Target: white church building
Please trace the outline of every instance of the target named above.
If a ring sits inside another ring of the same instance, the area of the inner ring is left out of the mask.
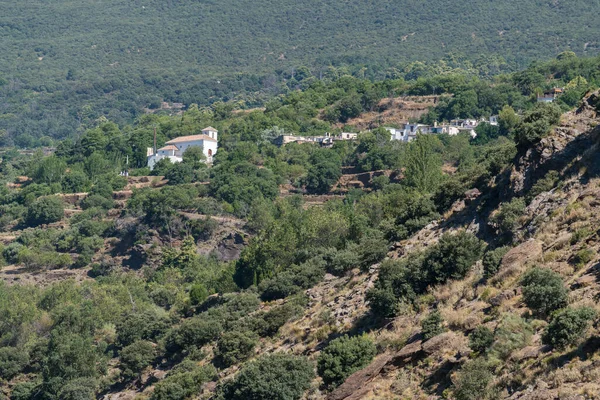
[[[183,161],[183,153],[190,147],[201,147],[206,158],[206,163],[212,163],[213,157],[217,151],[217,139],[218,131],[214,128],[208,127],[202,130],[202,134],[178,137],[166,142],[164,146],[158,149],[156,147],[147,149],[147,166],[152,170],[157,162],[168,157],[172,163],[178,163]]]

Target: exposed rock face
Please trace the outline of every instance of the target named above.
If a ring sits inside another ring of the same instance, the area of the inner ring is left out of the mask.
[[[242,251],[246,244],[246,239],[239,232],[231,233],[218,244],[216,251],[219,260],[225,261],[229,261],[238,259]]]
[[[344,383],[327,396],[327,400],[357,400],[362,398],[368,390],[368,383],[379,375],[383,368],[394,358],[392,354],[386,353],[376,358],[370,365],[363,369],[356,372],[346,379]]]
[[[532,239],[517,246],[508,251],[502,259],[499,272],[501,274],[537,258],[543,253],[542,244],[540,241]]]

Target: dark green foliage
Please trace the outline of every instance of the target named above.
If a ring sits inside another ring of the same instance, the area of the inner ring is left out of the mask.
[[[107,198],[97,194],[88,195],[88,196],[82,200],[80,205],[82,209],[98,208],[108,210],[114,207],[114,202],[111,198]]]
[[[469,347],[474,351],[480,354],[487,353],[490,349],[494,341],[494,334],[488,327],[484,326],[477,326],[474,331],[469,334]]]
[[[13,388],[11,392],[11,400],[29,400],[33,397],[34,393],[39,392],[39,383],[32,381],[27,381],[25,382],[21,382],[16,384]]]
[[[523,215],[526,205],[524,198],[515,198],[508,203],[503,203],[496,214],[494,214],[489,220],[497,227],[498,233],[508,239],[512,239],[519,224],[519,218]]]
[[[45,196],[47,197],[42,197],[35,201],[28,207],[27,212],[26,221],[28,225],[35,226],[60,221],[64,216],[64,204],[60,198],[53,196]]]
[[[547,344],[560,349],[576,344],[581,341],[591,322],[595,319],[597,315],[594,309],[587,307],[574,308],[569,307],[556,313],[546,328],[542,338],[544,344]]]
[[[176,185],[180,184],[191,183],[194,179],[194,169],[192,165],[187,163],[174,163],[164,174],[165,179],[169,180],[169,185]]]
[[[454,398],[457,400],[486,400],[495,398],[492,388],[490,387],[494,377],[490,367],[485,359],[481,358],[467,362],[461,369],[457,375],[454,384]]]
[[[218,338],[224,328],[219,321],[201,316],[196,316],[191,318],[184,320],[180,326],[172,329],[168,334],[166,340],[166,349],[171,353],[183,351],[190,351],[201,347]]]
[[[444,283],[450,279],[460,279],[464,278],[472,266],[481,256],[482,248],[482,243],[473,235],[464,231],[460,231],[455,234],[446,233],[440,238],[439,242],[422,253],[415,253],[402,260],[385,260],[380,267],[379,276],[374,288],[370,289],[367,294],[373,312],[380,316],[389,317],[394,315],[399,300],[414,301],[417,295],[424,293],[429,286]]]
[[[533,312],[543,315],[549,315],[551,312],[566,306],[568,298],[568,291],[564,284],[560,275],[547,268],[534,267],[523,275],[521,282],[524,302]]]
[[[258,341],[258,335],[251,331],[231,331],[223,334],[217,343],[216,354],[220,363],[226,367],[233,365],[245,360],[251,356]]]
[[[495,249],[486,251],[483,257],[482,264],[483,264],[484,276],[487,280],[493,276],[498,272],[502,259],[506,253],[511,249],[505,246],[506,247],[499,247]]]
[[[323,149],[321,149],[312,154],[310,162],[310,165],[306,179],[306,190],[310,193],[323,194],[328,192],[341,176],[341,161],[337,154],[329,152]]]
[[[199,367],[191,361],[183,361],[182,364],[187,364],[184,366],[177,366],[168,374],[166,378],[156,384],[155,388],[150,398],[152,400],[184,400],[189,398],[194,395],[198,394],[203,384],[212,380],[216,379],[217,375],[216,370],[211,365]]]
[[[357,336],[353,337],[343,336],[330,342],[326,348],[320,354],[317,361],[317,370],[323,381],[328,387],[333,388],[338,386],[345,381],[348,376],[369,364],[377,352],[375,344],[366,336]]]
[[[395,211],[396,215],[394,228],[387,232],[387,238],[394,241],[406,239],[428,224],[432,221],[440,217],[436,209],[436,204],[433,199],[422,195],[413,191],[401,192],[398,193],[398,197],[393,202],[398,203],[398,207]]]
[[[274,307],[268,311],[255,314],[246,322],[249,328],[256,332],[262,337],[267,337],[275,335],[278,331],[280,327],[284,325],[289,320],[300,313],[303,310],[291,302],[289,302],[283,305]]]
[[[467,189],[466,185],[457,179],[452,178],[445,181],[438,187],[433,197],[433,201],[437,208],[438,212],[442,213],[450,209],[454,203],[456,201],[463,198],[466,190]]]
[[[150,365],[156,356],[156,351],[155,346],[153,343],[143,340],[139,340],[123,348],[120,352],[120,357],[121,367],[123,371],[123,374],[126,379],[130,379],[139,375],[143,369]]]
[[[215,197],[231,204],[238,215],[245,216],[250,206],[256,199],[263,198],[272,200],[278,195],[278,190],[276,178],[270,169],[260,169],[250,163],[244,162],[238,163],[228,163],[220,164],[211,171],[212,176],[209,187],[211,194]]]
[[[0,350],[0,377],[6,380],[10,380],[27,366],[29,362],[29,354],[24,350],[13,347],[2,347]]]
[[[444,332],[446,330],[443,326],[443,320],[440,313],[437,310],[428,314],[421,322],[422,335],[424,340],[428,340]]]
[[[193,305],[197,305],[202,303],[208,297],[209,293],[205,286],[204,285],[200,283],[195,283],[197,284],[192,285],[189,295],[190,297],[190,301]]]
[[[292,265],[289,269],[282,272],[272,278],[262,282],[258,289],[262,291],[261,298],[266,301],[280,299],[299,292],[304,289],[308,289],[321,281],[325,273],[323,265],[314,259],[300,265]]]
[[[299,400],[309,387],[314,377],[314,366],[304,357],[278,353],[270,355],[265,355],[245,365],[240,372],[233,380],[222,387],[220,393],[221,399],[232,400]]]
[[[536,143],[550,132],[551,128],[559,122],[562,113],[560,107],[552,103],[538,103],[530,110],[523,115],[522,123],[516,129],[515,141],[519,146],[527,147]]]
[[[139,340],[155,340],[165,333],[170,325],[170,322],[166,314],[152,308],[148,310],[140,312],[129,313],[118,323],[116,328],[118,336],[118,341],[121,346],[128,346]]]

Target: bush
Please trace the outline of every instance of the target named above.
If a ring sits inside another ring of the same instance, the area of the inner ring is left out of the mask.
[[[259,290],[262,291],[261,298],[266,301],[284,298],[297,293],[304,289],[308,289],[322,280],[325,274],[325,271],[322,263],[315,260],[311,260],[300,265],[293,265],[287,270],[280,273],[273,278],[263,281],[259,286]]]
[[[42,197],[34,201],[27,209],[26,222],[29,226],[37,226],[43,224],[47,224],[59,221],[64,217],[64,205],[61,199],[55,196],[45,196],[47,197]]]
[[[209,295],[208,291],[205,286],[201,283],[195,283],[191,288],[189,294],[190,298],[190,302],[194,305],[198,305],[204,302],[208,296]]]
[[[163,335],[167,331],[170,326],[170,322],[166,314],[162,313],[158,310],[150,309],[149,310],[127,314],[116,326],[118,338],[118,343],[122,346],[128,346],[139,340],[155,340]]]
[[[210,366],[197,367],[193,362],[190,367],[182,368],[175,367],[163,380],[157,383],[153,392],[150,398],[152,400],[180,400],[187,399],[199,393],[203,384],[215,379],[217,375],[214,367]],[[187,364],[185,360],[182,364]]]
[[[469,347],[474,351],[480,354],[483,354],[489,351],[494,341],[494,334],[488,327],[484,326],[478,326],[469,336]]]
[[[542,338],[544,343],[561,349],[579,342],[584,335],[592,320],[596,318],[596,313],[594,309],[587,307],[573,308],[569,307],[555,314],[546,329]]]
[[[488,279],[495,275],[498,271],[503,257],[509,251],[510,247],[500,247],[493,250],[490,250],[485,253],[482,261],[484,273],[484,278]]]
[[[298,314],[301,310],[297,305],[290,303],[285,304],[274,308],[266,312],[257,313],[257,314],[249,319],[248,324],[251,329],[256,332],[262,337],[274,336],[278,331],[280,327],[284,325],[287,321]]]
[[[24,369],[29,363],[29,355],[26,351],[13,347],[2,347],[0,350],[0,377],[6,380],[10,380]]]
[[[150,342],[143,340],[139,340],[126,347],[121,350],[120,355],[121,368],[123,369],[123,375],[129,379],[136,377],[148,366],[149,366],[156,356],[155,346]]]
[[[495,339],[490,352],[493,356],[502,360],[505,360],[509,358],[513,351],[520,349],[529,344],[533,331],[530,325],[520,317],[514,314],[506,314],[502,319],[495,332]]]
[[[236,364],[247,359],[251,356],[258,341],[258,336],[255,332],[249,331],[234,331],[230,332],[227,332],[222,335],[217,344],[216,354],[221,364],[226,367]]]
[[[320,354],[317,361],[317,370],[319,374],[323,379],[323,382],[331,388],[338,386],[342,383],[353,373],[368,365],[373,358],[377,353],[375,345],[367,335],[353,337],[343,336],[332,341],[329,344]]]
[[[521,280],[523,299],[526,305],[534,312],[543,315],[548,315],[553,311],[567,306],[568,293],[560,275],[548,269],[535,267],[524,274]]]
[[[424,340],[428,340],[444,332],[445,330],[443,326],[443,320],[440,313],[437,311],[431,313],[425,318],[421,322],[422,333]]]
[[[171,330],[167,337],[166,346],[167,350],[174,353],[182,350],[189,351],[201,347],[218,338],[223,329],[221,324],[218,321],[207,318],[203,318],[196,316],[186,320],[178,327]]]
[[[573,261],[578,268],[582,268],[583,267],[591,261],[593,260],[595,254],[593,250],[586,247],[581,249],[576,252],[573,258]]]
[[[85,210],[96,207],[101,209],[108,210],[114,207],[114,202],[112,198],[108,198],[101,196],[97,194],[92,194],[84,198],[80,203],[81,208]]]
[[[304,357],[278,353],[263,356],[245,365],[232,381],[228,382],[221,388],[220,399],[227,400],[298,400],[310,386],[311,382],[314,378],[313,364]]]
[[[497,228],[499,234],[504,236],[507,239],[512,239],[518,226],[519,218],[523,215],[526,205],[524,198],[514,198],[511,202],[502,204],[498,212],[491,217],[490,220]]]
[[[484,359],[478,358],[465,364],[458,373],[454,383],[455,388],[453,397],[457,400],[484,400],[494,398],[494,394],[490,385],[493,379],[493,375],[488,364]]]
[[[561,114],[561,110],[558,105],[551,103],[537,103],[533,108],[524,114],[522,122],[516,130],[515,141],[519,146],[527,147],[537,142],[549,133],[553,125],[555,125],[559,122]]]

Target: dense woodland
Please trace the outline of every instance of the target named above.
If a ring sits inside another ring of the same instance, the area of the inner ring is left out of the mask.
[[[325,393],[340,385],[350,374],[366,366],[383,347],[366,334],[389,318],[424,307],[430,287],[465,278],[475,262],[482,259],[486,279],[494,278],[502,255],[517,242],[517,221],[534,196],[555,187],[559,175],[549,173],[524,195],[503,203],[491,219],[493,233],[485,240],[465,231],[443,235],[438,243],[401,259],[386,259],[391,244],[404,240],[448,212],[469,188],[482,192],[482,210],[498,208],[500,189],[492,183],[514,160],[550,133],[564,111],[578,105],[583,95],[600,85],[600,58],[578,58],[572,53],[563,53],[556,59],[513,74],[483,79],[462,70],[407,79],[400,77],[376,81],[346,75],[322,81],[310,75],[294,78],[301,89],[271,98],[263,110],[236,112],[231,102],[218,102],[209,107],[190,106],[181,116],[145,115],[131,125],[120,125],[104,117],[86,121],[79,136],[58,141],[54,155],[23,155],[15,149],[4,150],[0,167],[0,230],[16,237],[0,247],[0,265],[18,265],[30,272],[66,269],[86,271],[86,279],[80,283],[69,280],[45,286],[0,284],[0,397],[15,399],[93,399],[98,395],[154,384],[151,400],[189,399],[200,394],[205,383],[217,381],[213,399],[300,399],[306,391]],[[326,333],[319,340],[323,346],[318,356],[266,353],[256,356],[256,346],[276,339],[283,324],[301,315],[308,300],[303,292],[323,281],[325,275],[342,276],[357,268],[365,272],[381,261],[379,277],[368,293],[370,316],[353,330]],[[377,106],[380,98],[404,93],[422,95],[437,92],[443,99],[422,118],[426,121],[499,114],[499,126],[480,125],[475,141],[466,136],[422,135],[411,143],[393,142],[383,128],[360,133],[357,141],[338,142],[330,149],[304,143],[275,147],[270,140],[283,132],[317,134]],[[594,309],[568,308],[567,292],[560,277],[548,269],[531,269],[522,279],[524,302],[540,319],[548,321],[543,342],[560,349],[575,343],[595,316]],[[459,400],[476,399],[483,389],[490,398],[497,388],[487,388],[493,371],[517,349],[533,329],[526,320],[514,314],[495,331],[476,329],[470,336],[473,360],[466,364],[450,393]],[[209,124],[221,131],[214,165],[208,168],[197,151],[187,151],[181,164],[160,163],[152,174],[169,180],[165,186],[139,188],[118,208],[114,194],[128,183],[119,173],[127,167],[132,176],[151,174],[145,167],[145,156],[156,127],[159,144],[178,136],[196,133]],[[250,239],[237,260],[221,261],[214,254],[200,255],[196,246],[209,241],[224,217],[241,221]],[[359,171],[392,170],[397,174],[376,176],[368,189],[332,190],[342,174],[342,166],[352,166]],[[441,314],[432,312],[421,324],[424,340],[444,332]],[[566,87],[566,92],[555,104],[535,104],[535,92],[555,86]],[[78,212],[69,214],[62,194],[87,193],[76,205]],[[169,370],[158,383],[141,379],[147,367]],[[309,206],[305,199],[321,194],[338,195],[321,206]],[[242,368],[233,378],[219,379],[219,374],[238,364]],[[35,130],[4,140],[26,140],[37,141]]]
[[[5,131],[1,143],[29,147],[50,144],[52,139],[78,136],[102,116],[123,126],[141,116],[144,108],[157,109],[162,100],[204,106],[219,101],[237,100],[244,107],[261,106],[272,96],[307,87],[307,78],[331,81],[345,74],[376,80],[394,78],[413,79],[461,68],[474,76],[489,77],[525,67],[532,61],[570,49],[579,55],[596,56],[599,48],[596,11],[600,6],[599,0],[495,2],[480,0],[466,4],[455,1],[378,0],[366,7],[358,0],[342,2],[280,1],[276,8],[266,1],[125,1],[121,0],[72,2],[35,0],[26,2],[3,2],[0,26],[0,130]]]

